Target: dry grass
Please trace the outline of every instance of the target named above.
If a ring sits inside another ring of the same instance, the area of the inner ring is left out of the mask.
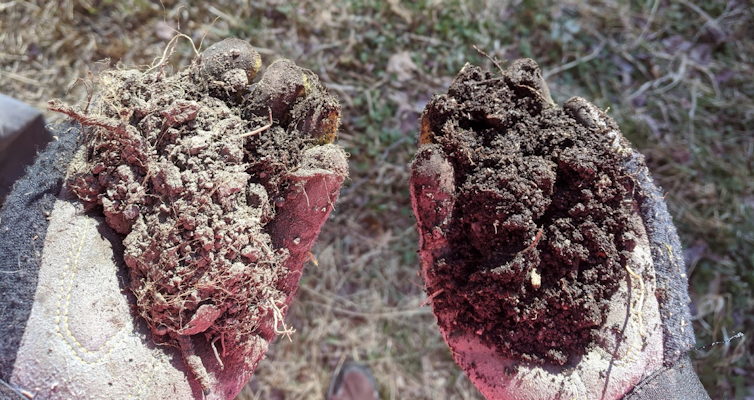
[[[698,341],[701,346],[743,331],[747,337],[697,353],[696,367],[713,398],[746,398],[754,381],[754,237],[754,67],[754,8],[750,0],[714,1],[710,0],[572,1],[553,3],[542,0],[425,0],[414,2],[368,0],[228,1],[156,4],[145,0],[77,0],[43,1],[10,1],[0,4],[0,90],[43,109],[53,96],[78,104],[86,99],[83,85],[67,88],[105,58],[128,65],[147,65],[160,56],[175,26],[198,42],[206,35],[204,47],[230,35],[248,39],[263,55],[265,64],[283,55],[315,71],[344,104],[340,141],[351,154],[351,180],[314,250],[320,266],[309,266],[287,321],[297,329],[292,342],[279,339],[240,399],[321,399],[332,371],[347,357],[372,366],[383,398],[441,399],[481,397],[452,361],[427,307],[419,307],[425,298],[417,275],[416,240],[407,192],[408,165],[414,149],[420,111],[433,94],[444,90],[465,61],[492,67],[491,63],[473,50],[474,44],[501,60],[533,56],[547,72],[555,100],[560,103],[572,95],[581,95],[610,110],[628,137],[647,155],[654,173],[669,194],[667,198],[687,250]],[[188,43],[180,42],[171,65],[184,65],[193,54]],[[47,115],[51,122],[62,117]]]

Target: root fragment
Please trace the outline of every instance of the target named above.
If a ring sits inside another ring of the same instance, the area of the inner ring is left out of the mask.
[[[220,370],[224,370],[224,365],[220,357],[215,344],[222,336],[217,336],[211,343],[212,348],[217,361],[220,366]]]
[[[273,123],[272,118],[272,112],[270,108],[268,106],[269,116],[269,122],[268,124],[261,127],[250,132],[240,135],[241,138],[243,138],[256,135],[268,129],[272,126]]]
[[[434,293],[430,296],[422,303],[420,307],[422,307],[429,303],[436,297],[442,293],[443,293],[445,289],[443,288]]]
[[[640,333],[642,337],[644,337],[643,316],[642,312],[643,308],[645,289],[643,279],[640,275],[636,274],[626,263],[625,268],[626,270],[631,277],[636,279],[639,281],[640,289],[640,296],[638,308],[638,317]]]
[[[190,371],[191,371],[201,386],[205,396],[210,394],[211,390],[209,376],[204,366],[200,357],[196,355],[192,340],[190,336],[182,335],[178,335],[177,340],[180,346],[183,358]]]
[[[272,308],[274,321],[274,330],[276,334],[280,335],[284,335],[292,342],[290,335],[295,333],[295,329],[286,326],[284,319],[283,313],[282,311],[273,300],[269,300],[270,307]],[[282,329],[278,328],[279,325],[282,325]],[[282,308],[285,309],[286,305]]]

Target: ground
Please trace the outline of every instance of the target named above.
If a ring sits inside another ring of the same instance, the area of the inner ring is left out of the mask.
[[[343,121],[338,140],[350,152],[351,178],[313,251],[319,266],[310,264],[287,322],[297,330],[292,342],[279,339],[240,398],[322,398],[331,372],[347,356],[367,363],[373,368],[383,398],[480,398],[473,387],[453,363],[434,322],[418,277],[417,245],[408,193],[408,164],[416,148],[420,112],[434,94],[446,91],[453,77],[467,61],[493,70],[494,65],[471,47],[475,45],[504,64],[525,55],[538,61],[558,104],[573,95],[583,96],[609,112],[627,137],[647,156],[650,167],[662,186],[686,250],[698,346],[725,339],[740,331],[754,336],[754,180],[753,172],[754,67],[754,9],[750,1],[570,1],[554,3],[538,0],[503,2],[476,0],[398,2],[371,0],[268,2],[222,0],[203,3],[93,0],[6,2],[0,8],[0,89],[43,109],[51,97],[85,105],[86,92],[82,83],[67,89],[90,70],[101,71],[100,60],[146,66],[162,55],[175,27],[206,47],[231,35],[247,40],[261,53],[265,65],[282,56],[313,70],[341,101]],[[747,387],[754,386],[754,342],[737,340],[691,355],[712,398],[750,397]],[[179,41],[170,64],[185,66],[194,53],[188,41]],[[62,116],[47,112],[49,121],[59,121]]]

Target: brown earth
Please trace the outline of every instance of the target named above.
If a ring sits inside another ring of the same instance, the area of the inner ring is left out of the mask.
[[[529,362],[565,365],[584,352],[595,339],[596,328],[604,321],[610,297],[626,274],[625,262],[634,245],[628,223],[631,207],[632,181],[621,167],[625,156],[615,151],[606,131],[617,127],[587,129],[576,120],[583,117],[577,111],[565,110],[553,104],[538,67],[532,60],[524,59],[515,62],[499,76],[468,64],[457,76],[446,94],[435,96],[426,108],[422,120],[421,144],[436,146],[452,164],[454,183],[451,218],[439,233],[421,220],[419,228],[423,235],[444,235],[448,248],[444,255],[425,268],[427,287],[435,312],[452,312],[456,317],[453,326],[443,326],[448,333],[460,330],[476,334],[506,357]]]
[[[282,319],[302,271],[292,271],[290,257],[300,263],[301,254],[292,254],[289,246],[309,247],[331,207],[324,207],[307,230],[316,231],[310,241],[308,232],[289,235],[290,224],[276,228],[272,222],[290,198],[292,186],[306,184],[305,177],[295,177],[296,172],[312,168],[310,161],[328,156],[307,152],[318,145],[333,142],[339,122],[339,105],[312,73],[287,60],[276,60],[256,83],[252,83],[261,66],[261,57],[244,41],[229,38],[207,49],[187,68],[169,76],[163,63],[147,71],[116,69],[105,71],[97,79],[99,90],[90,110],[81,111],[53,100],[51,109],[68,114],[85,126],[84,150],[86,161],[77,166],[68,183],[82,200],[103,213],[110,227],[124,236],[124,258],[130,272],[131,288],[137,298],[138,313],[146,320],[156,341],[182,348],[186,363],[207,392],[210,385],[201,359],[194,355],[192,336],[199,335],[223,356],[243,360],[252,353],[258,354],[278,334],[290,333]],[[247,368],[253,369],[259,357],[249,357]],[[337,196],[338,187],[329,188],[334,191],[330,206]],[[260,351],[259,337],[267,343]],[[309,222],[303,215],[298,221]]]

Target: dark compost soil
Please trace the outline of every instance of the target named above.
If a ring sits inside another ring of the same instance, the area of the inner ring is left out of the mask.
[[[268,342],[279,332],[286,300],[286,248],[275,248],[267,226],[285,201],[289,172],[296,169],[306,148],[333,141],[339,121],[338,101],[326,92],[315,75],[287,60],[278,60],[269,66],[259,81],[252,83],[261,66],[261,58],[244,40],[228,39],[209,48],[188,67],[168,76],[164,63],[146,72],[118,68],[106,71],[98,77],[99,92],[87,113],[54,101],[50,108],[68,114],[85,126],[85,161],[72,175],[68,184],[83,201],[103,212],[110,227],[124,236],[125,258],[139,314],[147,321],[156,341],[180,347],[189,366],[207,391],[202,363],[192,356],[190,336],[202,334],[224,355],[249,355],[258,335]]]
[[[476,334],[507,358],[531,362],[564,365],[585,352],[605,317],[610,296],[626,276],[625,263],[634,243],[628,229],[631,206],[632,181],[621,166],[627,158],[612,146],[615,137],[608,137],[605,131],[618,128],[611,121],[607,129],[587,128],[576,120],[580,117],[553,104],[536,63],[531,60],[518,60],[499,76],[468,64],[458,75],[446,93],[435,97],[426,108],[422,120],[421,142],[438,144],[454,168],[455,198],[451,220],[444,234],[450,247],[447,255],[425,270],[430,286],[426,289],[436,311],[448,311],[457,316],[454,326],[442,327],[448,331],[464,330]]]

